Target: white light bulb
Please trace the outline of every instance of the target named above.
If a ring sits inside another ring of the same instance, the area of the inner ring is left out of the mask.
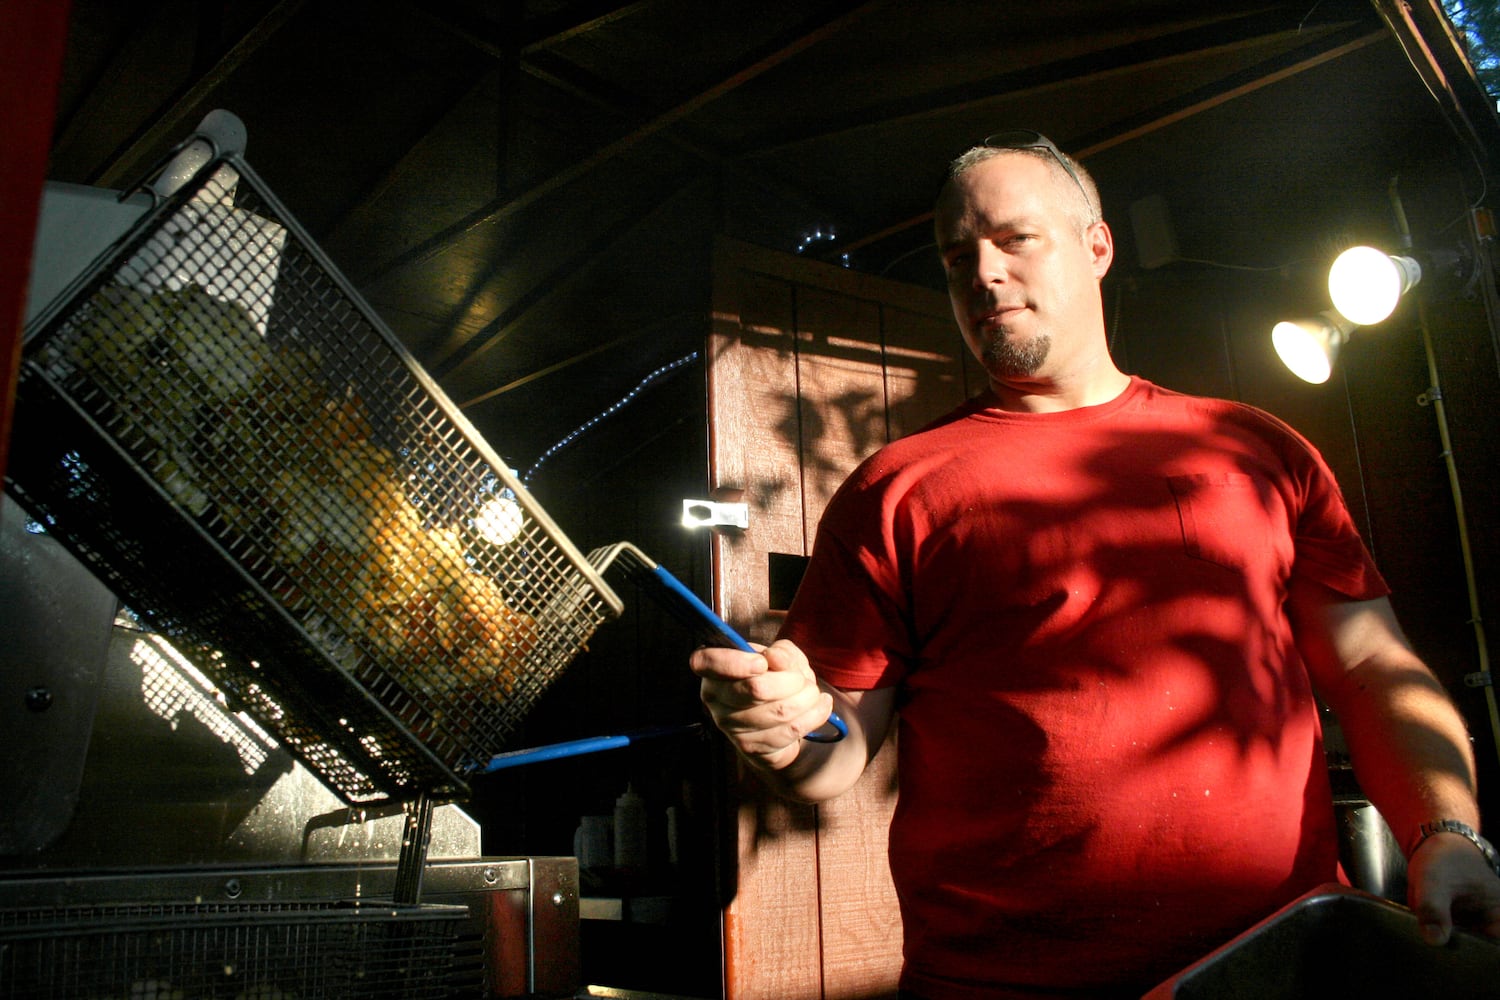
[[[1315,384],[1325,383],[1331,375],[1332,365],[1324,346],[1325,342],[1309,322],[1281,321],[1273,327],[1273,345],[1278,355],[1289,370],[1304,381]]]
[[[522,532],[524,524],[523,512],[519,504],[513,499],[502,496],[489,499],[476,515],[473,522],[476,530],[485,541],[498,546],[508,544],[516,540]]]
[[[1358,245],[1341,253],[1330,269],[1328,279],[1329,294],[1337,311],[1352,323],[1363,326],[1381,322],[1393,313],[1402,294],[1420,279],[1420,269],[1413,259],[1402,257],[1394,257],[1372,247]]]

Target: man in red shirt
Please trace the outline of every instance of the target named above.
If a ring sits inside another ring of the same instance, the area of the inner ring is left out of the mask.
[[[816,803],[849,789],[899,717],[898,796],[889,856],[905,924],[903,995],[930,1000],[1048,996],[1135,996],[1311,888],[1337,877],[1337,842],[1314,687],[1340,718],[1361,785],[1410,853],[1410,900],[1430,941],[1445,942],[1456,919],[1500,937],[1500,882],[1478,845],[1473,766],[1463,725],[1439,683],[1409,648],[1329,471],[1314,448],[1278,419],[1241,404],[1182,396],[1120,372],[1108,354],[1098,285],[1113,259],[1112,237],[1088,174],[1041,135],[1002,136],[958,159],[937,204],[936,229],[955,315],[968,346],[989,373],[989,391],[862,463],[826,509],[807,574],[779,639],[761,655],[705,648],[692,658],[707,708],[742,756],[787,796]],[[840,744],[805,742],[836,705],[851,729]]]

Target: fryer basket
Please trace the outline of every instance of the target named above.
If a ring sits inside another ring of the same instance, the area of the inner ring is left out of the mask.
[[[222,152],[148,212],[27,327],[6,486],[29,513],[94,571],[147,626],[160,632],[219,686],[232,708],[249,712],[349,804],[466,797],[468,774],[507,746],[525,715],[603,622],[620,615],[622,602],[238,154]]]

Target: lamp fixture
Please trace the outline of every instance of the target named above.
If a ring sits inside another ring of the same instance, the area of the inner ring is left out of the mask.
[[[1329,269],[1327,286],[1334,309],[1313,317],[1285,320],[1273,326],[1272,339],[1276,352],[1288,369],[1305,381],[1320,385],[1328,380],[1337,355],[1356,328],[1381,323],[1393,313],[1402,298],[1426,276],[1447,292],[1472,284],[1476,277],[1473,259],[1466,247],[1408,252],[1412,255],[1390,254],[1370,246],[1354,246],[1340,253]]]
[[[1395,309],[1401,297],[1422,279],[1422,267],[1414,257],[1387,254],[1370,246],[1356,246],[1343,251],[1331,266],[1328,277],[1328,290],[1334,306],[1341,316],[1357,326],[1373,325],[1387,319]]]
[[[1329,310],[1312,317],[1281,321],[1274,326],[1272,333],[1273,346],[1281,360],[1291,372],[1308,383],[1321,384],[1328,380],[1340,349],[1349,339],[1356,325],[1337,312]]]
[[[1327,287],[1336,311],[1325,311],[1313,319],[1278,322],[1272,332],[1273,345],[1284,363],[1297,377],[1318,384],[1328,380],[1337,354],[1356,327],[1378,323],[1389,317],[1402,297],[1422,280],[1425,265],[1431,283],[1443,290],[1473,294],[1482,276],[1473,249],[1463,242],[1453,249],[1430,249],[1422,253],[1420,265],[1415,256],[1391,255],[1370,247],[1354,247],[1339,255],[1330,269]],[[1446,414],[1434,342],[1424,309],[1418,308],[1416,317],[1427,361],[1429,388],[1417,400],[1423,405],[1430,405],[1436,417],[1454,508],[1479,668],[1464,677],[1465,683],[1484,688],[1495,752],[1500,755],[1500,700],[1489,664],[1488,644],[1482,623],[1480,598],[1459,475]],[[1389,194],[1402,248],[1413,246],[1395,177],[1391,179]]]

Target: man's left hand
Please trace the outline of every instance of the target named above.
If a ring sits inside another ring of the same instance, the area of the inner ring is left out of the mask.
[[[1417,916],[1423,939],[1434,945],[1446,945],[1455,926],[1500,940],[1500,880],[1475,845],[1462,836],[1450,833],[1438,833],[1427,838],[1412,855],[1408,865],[1408,903]]]

